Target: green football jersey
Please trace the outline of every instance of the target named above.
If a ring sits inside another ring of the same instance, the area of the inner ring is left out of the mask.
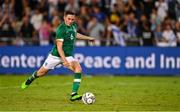
[[[68,56],[72,56],[73,54],[74,44],[76,40],[77,30],[77,25],[78,24],[74,23],[70,26],[67,26],[64,22],[62,23],[58,26],[58,27],[56,31],[56,39],[60,41],[63,41],[63,50],[65,54],[66,58]],[[60,56],[57,49],[57,45],[55,44],[51,51],[51,54],[55,56],[60,57]]]

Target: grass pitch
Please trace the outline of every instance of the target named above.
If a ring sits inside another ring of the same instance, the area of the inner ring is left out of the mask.
[[[0,75],[0,111],[148,111],[173,111],[177,110],[180,111],[180,77],[143,77],[133,76],[129,77],[123,76],[117,77],[119,76],[96,76],[90,77],[84,76],[81,85],[79,93],[83,93],[89,91],[95,94],[96,98],[96,102],[91,105],[86,105],[81,102],[83,101],[69,102],[69,96],[71,91],[73,76],[51,76],[49,75],[39,79],[35,80],[29,88],[25,90],[21,90],[20,87],[21,83],[28,77],[24,75],[20,76],[14,75]]]

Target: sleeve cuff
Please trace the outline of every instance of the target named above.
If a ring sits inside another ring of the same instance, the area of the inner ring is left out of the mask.
[[[59,41],[64,41],[64,39],[56,39]]]

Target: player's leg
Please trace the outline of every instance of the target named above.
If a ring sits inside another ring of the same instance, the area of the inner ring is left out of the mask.
[[[72,93],[77,93],[80,86],[82,74],[82,70],[80,65],[77,61],[73,61],[72,63],[71,61],[72,68],[74,68],[74,72],[73,70],[74,74],[74,78],[72,90]]]
[[[22,83],[21,88],[24,89],[28,87],[34,80],[47,74],[49,70],[50,69],[47,69],[42,66],[38,71],[34,71],[33,73],[26,81]]]
[[[74,79],[72,88],[72,92],[70,100],[73,101],[77,100],[81,100],[82,96],[83,95],[78,95],[78,90],[80,86],[82,74],[82,69],[79,63],[80,62],[75,61],[71,61],[73,62],[70,62],[70,68],[68,69],[71,69],[74,73]]]
[[[39,70],[34,72],[26,81],[22,83],[21,88],[24,89],[28,87],[33,81],[39,77],[41,77],[47,74],[50,69],[53,69],[61,62],[59,57],[56,57],[50,54],[49,54],[43,65]]]

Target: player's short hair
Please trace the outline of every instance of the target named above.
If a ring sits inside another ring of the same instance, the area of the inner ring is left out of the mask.
[[[71,15],[75,15],[76,17],[76,13],[73,11],[68,11],[70,10],[64,12],[64,16]]]

